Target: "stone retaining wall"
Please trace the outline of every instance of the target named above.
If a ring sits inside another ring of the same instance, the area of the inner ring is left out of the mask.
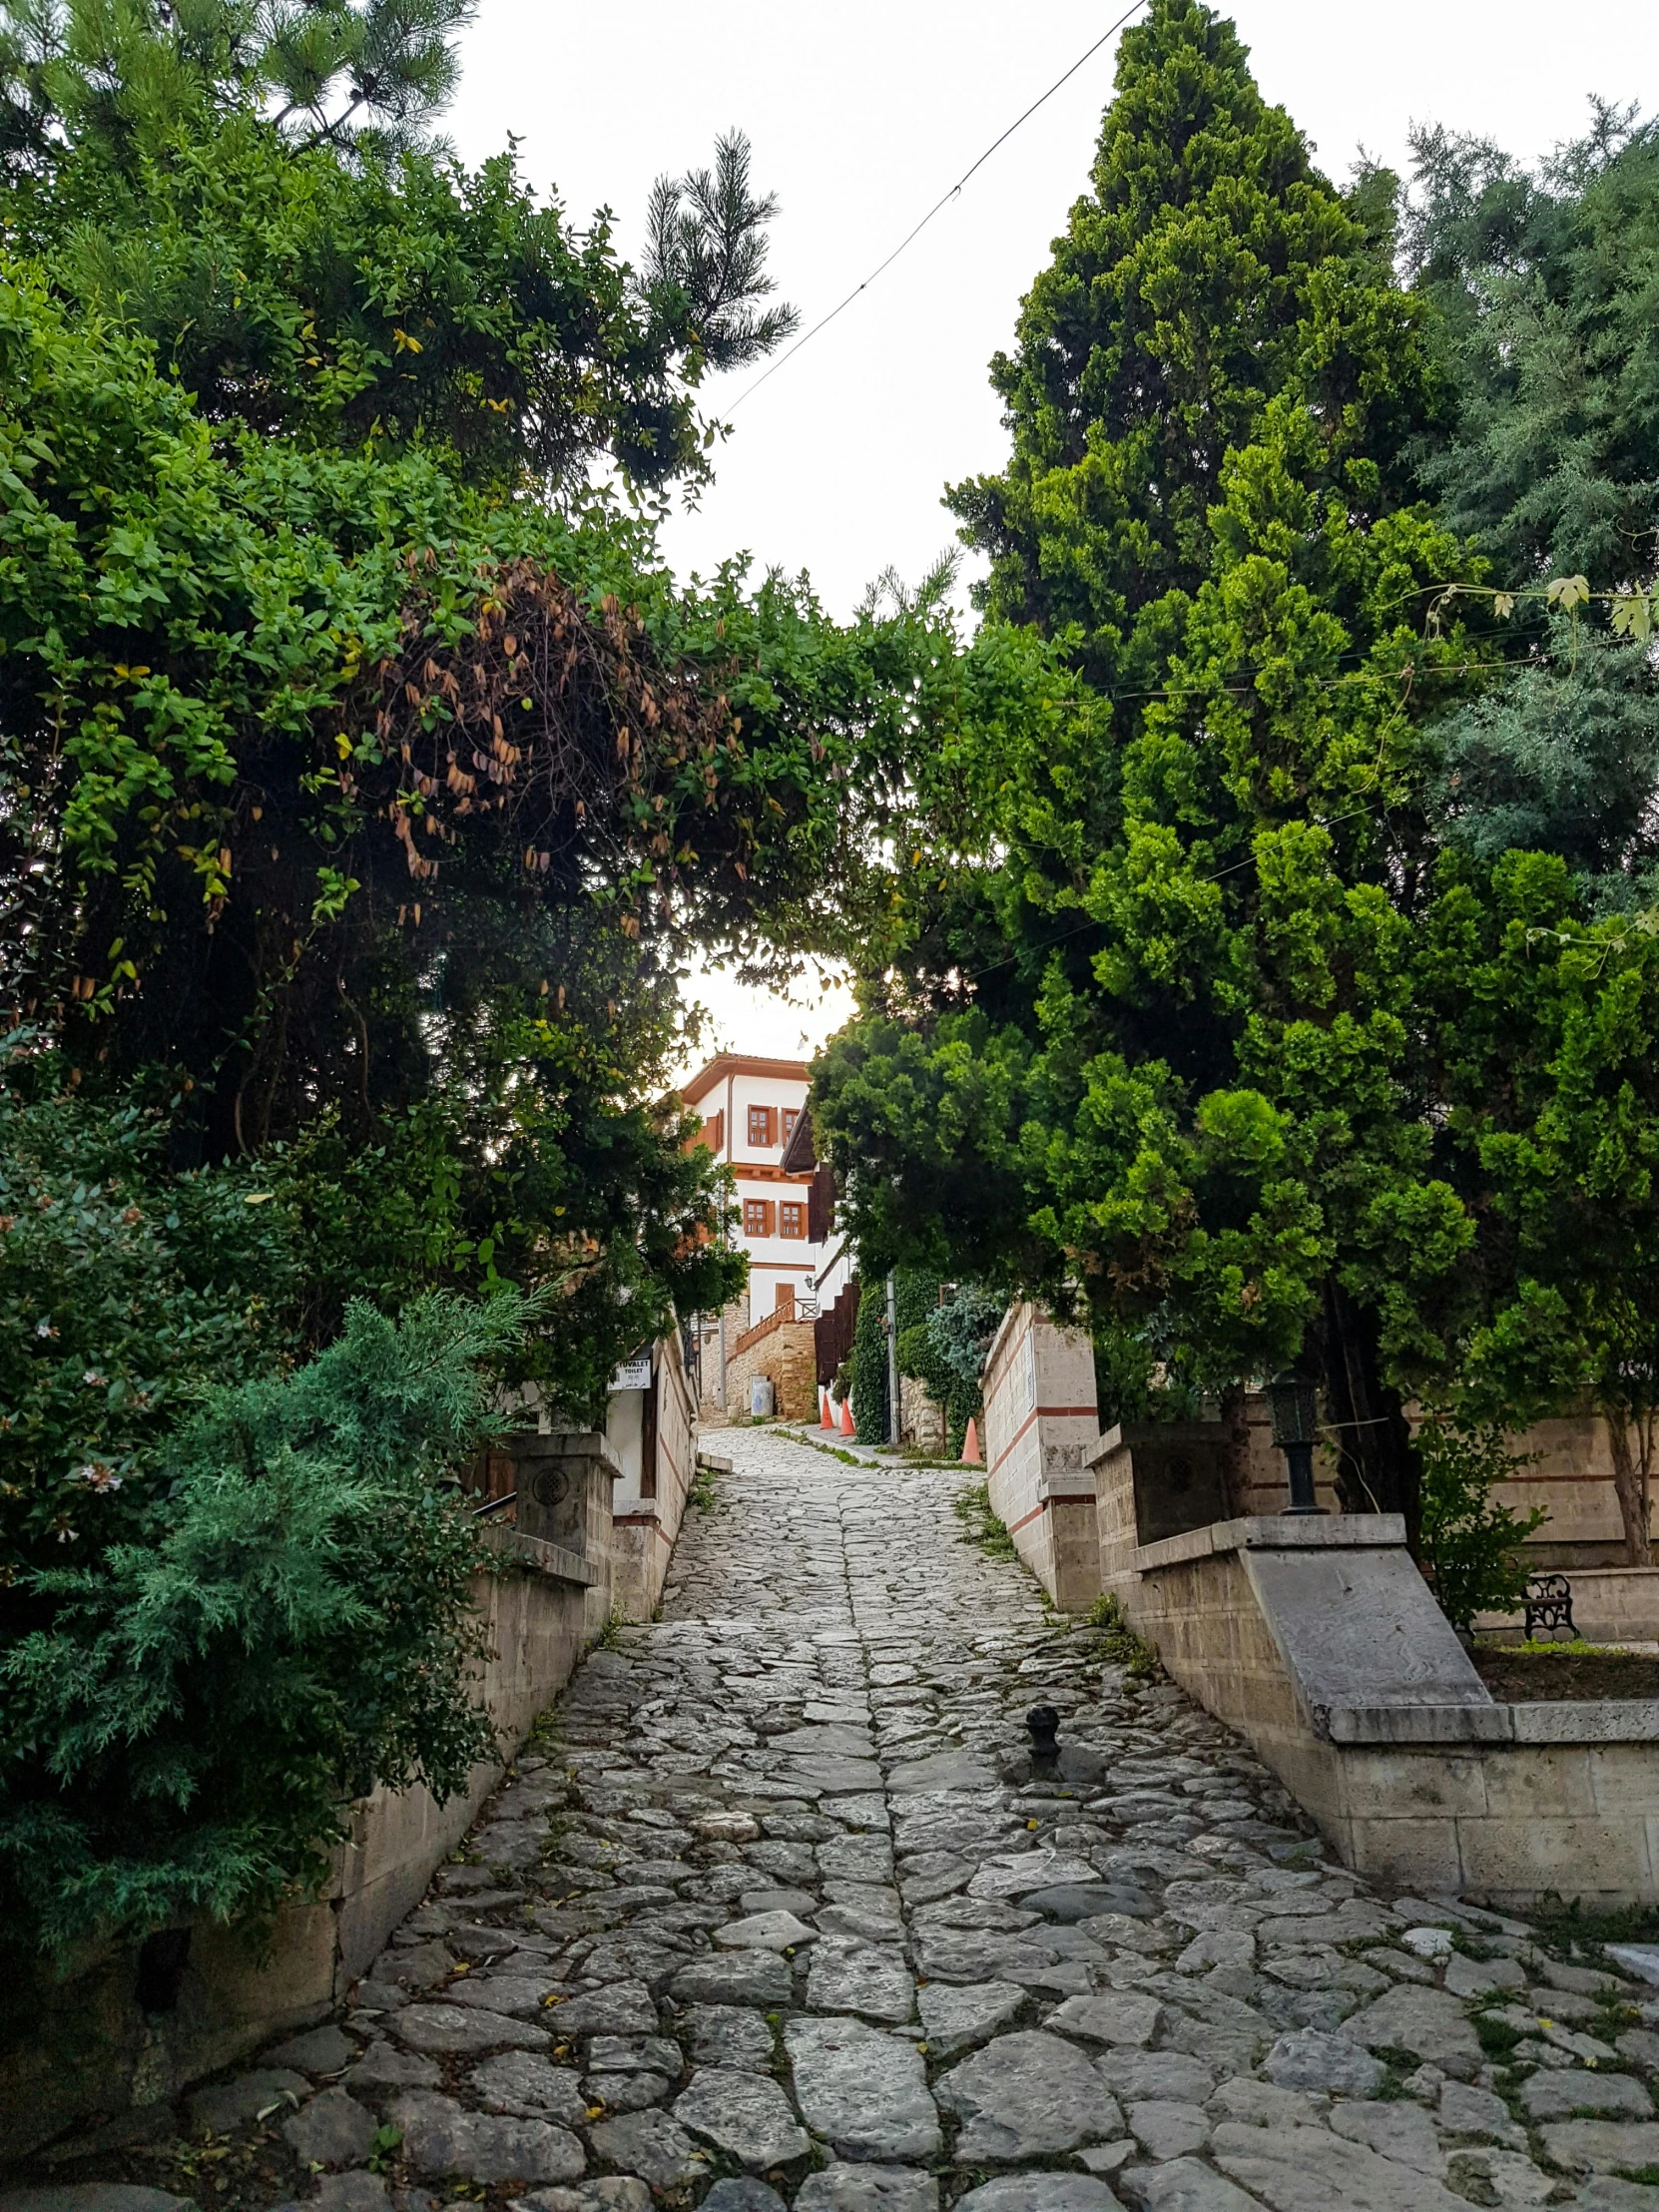
[[[497,1763],[475,1768],[468,1790],[440,1807],[424,1788],[376,1792],[358,1806],[325,1896],[289,1907],[263,1933],[194,1917],[172,1933],[183,1955],[164,2010],[139,2009],[139,1948],[89,1946],[53,1971],[43,1967],[0,1992],[0,2163],[17,2159],[79,2122],[95,2122],[164,2099],[283,2030],[311,2024],[336,2005],[423,1894],[434,1870],[460,1841],[500,1774]],[[619,1464],[602,1434],[529,1434],[506,1442],[518,1489],[518,1527],[493,1529],[487,1539],[509,1571],[480,1575],[473,1587],[493,1653],[478,1684],[478,1697],[497,1724],[505,1755],[513,1752],[609,1618],[611,1607],[611,1495]]]
[[[1589,1413],[1540,1421],[1508,1440],[1511,1451],[1531,1458],[1516,1481],[1495,1486],[1494,1496],[1522,1516],[1540,1506],[1548,1517],[1526,1546],[1526,1556],[1541,1567],[1584,1568],[1627,1564],[1622,1519],[1617,1501],[1605,1420]]]
[[[900,1442],[933,1455],[943,1455],[948,1449],[947,1423],[943,1408],[932,1398],[924,1383],[917,1378],[900,1376]]]
[[[729,1356],[727,1374],[727,1410],[734,1416],[749,1413],[749,1382],[757,1376],[773,1381],[776,1415],[794,1421],[818,1419],[819,1409],[815,1321],[794,1318],[793,1296],[791,1302],[739,1337]]]
[[[1117,1441],[1099,1455],[1103,1581],[1176,1682],[1247,1739],[1356,1871],[1433,1896],[1456,1895],[1521,1909],[1552,1892],[1600,1908],[1659,1900],[1659,1702],[1498,1704],[1491,1699],[1407,1554],[1398,1516],[1256,1516],[1217,1523],[1145,1545],[1135,1541],[1126,1449]]]

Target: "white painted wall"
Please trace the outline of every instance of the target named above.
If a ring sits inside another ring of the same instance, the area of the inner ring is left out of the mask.
[[[617,1454],[623,1471],[614,1485],[613,1513],[621,1513],[637,1505],[641,1495],[643,1428],[643,1410],[647,1392],[643,1390],[618,1390],[609,1395],[604,1431]]]
[[[810,1187],[808,1180],[783,1180],[777,1175],[745,1175],[746,1165],[780,1170],[787,1138],[783,1115],[805,1111],[809,1088],[806,1074],[758,1073],[735,1069],[718,1077],[694,1102],[694,1110],[707,1121],[718,1113],[726,1116],[718,1157],[733,1165],[740,1218],[734,1240],[752,1261],[746,1320],[751,1327],[770,1317],[777,1307],[779,1286],[792,1286],[798,1307],[815,1296],[815,1274],[833,1247],[778,1234],[785,1202],[807,1208]],[[748,1231],[743,1225],[743,1205],[749,1199],[773,1206],[774,1233],[769,1236]],[[750,1141],[749,1107],[770,1107],[774,1113],[774,1140],[770,1145]],[[707,1069],[688,1088],[698,1090]]]

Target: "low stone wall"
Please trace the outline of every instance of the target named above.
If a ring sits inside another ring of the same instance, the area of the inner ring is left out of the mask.
[[[1605,1420],[1587,1413],[1543,1420],[1507,1440],[1512,1451],[1531,1457],[1519,1480],[1495,1486],[1494,1496],[1523,1516],[1535,1507],[1549,1516],[1526,1545],[1527,1560],[1540,1568],[1561,1567],[1576,1574],[1580,1568],[1625,1565],[1627,1560]]]
[[[900,1442],[933,1455],[941,1455],[947,1450],[948,1438],[945,1411],[931,1396],[923,1382],[917,1378],[900,1376]]]
[[[0,1995],[0,2162],[18,2159],[77,2123],[95,2122],[165,2099],[279,2032],[320,2019],[363,1972],[469,1827],[500,1773],[495,1762],[477,1767],[467,1791],[440,1807],[424,1788],[375,1793],[357,1807],[324,1897],[288,1907],[263,1932],[194,1917],[169,1934],[180,1969],[168,1979],[166,2008],[146,2012],[139,2005],[140,1947],[89,1946],[54,1970],[44,1967]],[[473,1588],[492,1649],[476,1690],[510,1756],[607,1621],[611,1610],[611,1492],[619,1464],[602,1434],[530,1434],[507,1441],[518,1490],[518,1526],[488,1532],[502,1570],[479,1576]]]
[[[817,1419],[819,1411],[815,1321],[795,1318],[793,1301],[739,1337],[729,1356],[727,1371],[727,1409],[734,1416],[748,1414],[750,1380],[764,1376],[773,1382],[776,1413],[783,1418],[796,1421]]]
[[[1040,1308],[1025,1303],[1010,1309],[987,1355],[982,1379],[987,1486],[992,1509],[1005,1524],[1020,1555],[1061,1610],[1085,1611],[1101,1592],[1094,1478],[1088,1459],[1099,1438],[1092,1347],[1083,1333],[1058,1327]]]
[[[1575,1628],[1584,1639],[1598,1643],[1659,1643],[1659,1567],[1585,1566],[1570,1560],[1558,1569],[1568,1575]],[[1518,1642],[1524,1634],[1524,1613],[1477,1615],[1475,1626],[1480,1633]],[[1522,1552],[1527,1564],[1536,1571],[1556,1571],[1553,1567],[1536,1561],[1530,1545]]]

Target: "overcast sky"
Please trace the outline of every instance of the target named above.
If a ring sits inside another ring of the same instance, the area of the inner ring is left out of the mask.
[[[812,323],[861,280],[1004,128],[1107,29],[1124,5],[1058,0],[1028,11],[982,0],[835,0],[835,5],[638,0],[615,10],[548,5],[546,0],[485,0],[463,44],[463,87],[446,124],[464,158],[475,163],[517,135],[525,178],[579,221],[608,206],[624,253],[637,251],[651,179],[707,162],[717,133],[737,125],[753,140],[756,184],[781,196],[772,263],[783,292]],[[663,545],[681,575],[747,549],[759,565],[809,570],[829,611],[843,617],[887,564],[914,579],[952,539],[942,486],[1002,463],[1007,440],[984,372],[1086,178],[1115,63],[1113,39],[1005,146],[885,276],[739,408],[699,511],[675,515]],[[1329,176],[1345,180],[1361,150],[1402,168],[1408,124],[1431,120],[1487,136],[1529,160],[1584,128],[1592,94],[1659,107],[1659,14],[1650,6],[1569,7],[1547,0],[1398,0],[1385,9],[1345,0],[1245,0],[1234,12],[1266,96],[1287,106]],[[704,993],[728,1042],[742,1049],[792,1055],[845,1018],[844,998],[796,1007],[713,978]],[[753,377],[742,373],[707,388],[715,412],[728,407]]]

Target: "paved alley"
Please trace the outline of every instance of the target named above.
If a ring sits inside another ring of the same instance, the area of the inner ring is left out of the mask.
[[[643,2212],[660,2203],[738,2212],[1091,2212],[1120,2203],[1165,2212],[1457,2212],[1474,2205],[1655,2212],[1659,2143],[1646,2077],[1659,2052],[1659,1993],[1544,1955],[1519,1923],[1420,1900],[1383,1901],[1332,1862],[1260,1763],[1173,1687],[1127,1679],[1091,1628],[1050,1613],[1024,1569],[970,1546],[952,1509],[965,1473],[852,1465],[771,1429],[733,1429],[716,1439],[736,1468],[689,1517],[659,1620],[593,1653],[471,1838],[385,1953],[341,2023],[298,2038],[194,2102],[196,2126],[231,2131],[261,2112],[319,2181],[296,2194],[327,2212],[423,2212],[483,2194],[550,2212]],[[1044,1704],[1059,1714],[1059,1770],[1031,1774],[1026,1712]]]

